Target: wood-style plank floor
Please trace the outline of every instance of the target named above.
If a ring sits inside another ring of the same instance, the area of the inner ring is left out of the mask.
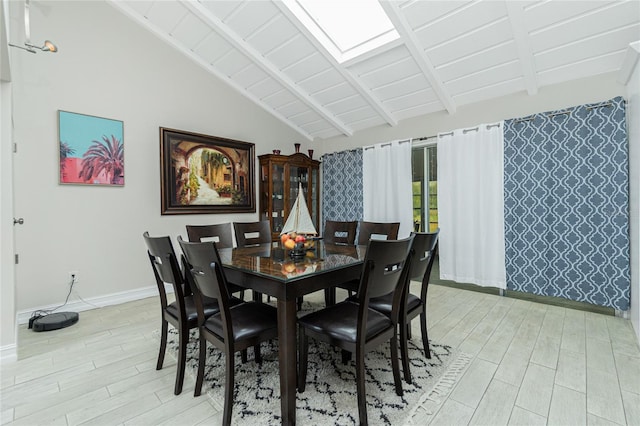
[[[423,420],[434,425],[640,425],[640,350],[629,321],[620,318],[488,294],[432,285],[429,290],[429,333],[432,340],[457,347],[473,357],[466,371],[436,412]],[[163,370],[155,371],[158,343],[151,333],[160,327],[158,298],[148,299],[82,312],[78,323],[66,329],[36,333],[21,325],[18,337],[18,362],[1,365],[0,408],[0,425],[182,425],[221,424],[221,408],[206,396],[192,397],[194,379],[187,374],[182,395],[174,396],[175,360],[167,355]],[[413,339],[420,339],[418,319],[413,321]],[[304,298],[323,300],[320,292]]]

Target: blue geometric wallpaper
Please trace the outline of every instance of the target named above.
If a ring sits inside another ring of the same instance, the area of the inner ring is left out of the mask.
[[[326,154],[322,156],[322,214],[323,220],[346,221],[362,220],[363,216],[363,151],[361,147],[357,149]],[[324,221],[321,232],[324,233]]]
[[[619,97],[608,101],[539,114],[525,118],[505,121],[504,148],[505,256],[507,279],[507,289],[564,298],[624,310],[629,309],[630,291],[628,143],[624,100]]]

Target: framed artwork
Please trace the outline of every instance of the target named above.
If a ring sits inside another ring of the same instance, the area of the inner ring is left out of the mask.
[[[76,184],[118,186],[124,186],[124,154],[123,121],[116,120],[59,110],[58,114],[59,166],[59,183],[64,184]]]
[[[195,214],[255,212],[254,171],[254,144],[246,142],[160,127],[161,191],[161,214]]]

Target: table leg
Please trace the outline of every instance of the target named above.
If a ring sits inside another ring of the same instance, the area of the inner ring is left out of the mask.
[[[278,320],[278,334],[281,404],[282,425],[294,425],[296,421],[296,396],[297,386],[296,382],[297,370],[297,354],[296,329],[297,325],[296,312],[296,299],[289,300],[278,300],[277,304]]]

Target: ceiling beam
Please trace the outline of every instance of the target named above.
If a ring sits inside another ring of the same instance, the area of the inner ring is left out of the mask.
[[[108,5],[109,4],[151,32],[156,36],[173,47],[188,58],[227,84],[254,103],[258,105],[311,142],[315,138],[306,131],[289,120],[260,99],[250,93],[227,76],[220,72],[189,49],[186,48],[174,38],[166,34],[166,32],[153,25],[150,21],[142,16],[123,1],[115,0],[107,0]]]
[[[338,62],[309,30],[294,14],[284,1],[275,1],[274,3],[287,18],[323,56],[332,66],[335,70],[339,72],[379,115],[391,126],[396,126],[398,122],[389,110],[381,103],[379,99],[374,96],[371,90],[367,88],[360,78],[356,76]]]
[[[403,40],[406,46],[409,51],[441,102],[450,114],[456,113],[456,106],[453,100],[443,82],[441,81],[435,68],[426,54],[414,32],[396,2],[390,1],[379,1],[388,16]]]
[[[526,25],[523,6],[521,2],[505,0],[509,21],[512,29],[517,50],[523,73],[525,87],[529,95],[535,95],[538,91],[538,85],[533,54],[530,41],[529,35],[526,29]]]
[[[346,136],[353,136],[353,130],[346,125],[333,114],[313,99],[310,94],[306,92],[290,78],[283,73],[272,63],[267,60],[263,55],[241,38],[228,26],[208,9],[197,2],[180,0],[182,4],[216,32],[235,48],[245,55],[265,72],[286,88],[302,102],[326,120],[333,126]]]

